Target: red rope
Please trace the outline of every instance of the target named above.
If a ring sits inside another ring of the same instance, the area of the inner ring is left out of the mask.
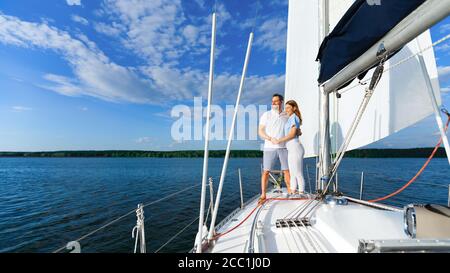
[[[227,231],[226,232],[217,234],[213,239],[214,240],[215,240],[235,230],[236,229],[249,219],[251,215],[255,212],[257,208],[261,206],[265,203],[272,200],[279,201],[295,201],[306,200],[310,200],[310,198],[268,198],[263,202],[255,207],[241,222],[234,227]]]
[[[383,197],[371,200],[368,201],[374,203],[381,201],[383,201],[392,197],[399,194],[400,193],[410,186],[413,182],[415,182],[420,175],[421,175],[433,158],[441,145],[443,140],[441,135],[441,137],[438,143],[435,147],[432,153],[429,157],[428,159],[422,167],[415,176],[402,187],[396,191],[390,194]],[[446,132],[449,126],[450,122],[450,115],[448,114],[447,113],[448,118],[446,126],[444,131]]]

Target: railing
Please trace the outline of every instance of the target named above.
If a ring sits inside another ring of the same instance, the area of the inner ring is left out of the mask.
[[[96,229],[82,236],[75,240],[70,242],[66,245],[59,248],[52,253],[58,253],[64,250],[68,250],[72,253],[81,253],[81,246],[80,242],[100,231],[116,223],[130,215],[137,212],[137,217],[138,219],[136,227],[138,231],[135,236],[139,236],[140,240],[140,247],[141,253],[145,251],[145,246],[144,223],[144,208],[164,201],[170,198],[178,195],[201,185],[202,184],[196,184],[191,186],[177,192],[168,195],[164,197],[157,200],[151,201],[145,204],[140,204],[137,210],[133,210],[120,216]],[[136,244],[135,246],[135,253],[136,251]],[[158,250],[162,249],[160,247]]]
[[[137,210],[133,210],[120,216],[96,229],[88,233],[60,248],[54,251],[54,254],[65,250],[73,253],[81,253],[81,246],[80,242],[100,231],[114,224],[137,212],[137,223],[136,227],[137,231],[134,235],[137,236],[134,249],[136,254],[138,247],[138,237],[140,240],[139,249],[141,253],[146,253],[144,222],[144,208],[160,203],[178,195],[201,185],[200,183],[168,195],[162,198],[144,204],[140,204]],[[216,225],[216,230],[220,229],[227,222],[250,203],[255,201],[259,197],[259,193],[245,202],[244,203],[243,185],[241,169],[238,169],[238,174],[240,205],[226,217]],[[359,196],[359,200],[363,198],[365,184],[364,179],[367,174],[376,174],[378,177],[383,176],[378,173],[360,173],[356,171],[350,171],[340,170],[341,175],[355,175],[355,181],[357,181],[357,176],[361,175],[361,182],[359,192],[355,190],[350,190],[344,186],[349,183],[345,181],[341,184],[342,191],[349,196]],[[191,221],[167,241],[156,249],[155,253],[159,252],[163,249],[195,223],[199,220],[199,216]],[[448,205],[450,208],[450,183],[448,186],[441,184],[416,181],[414,185],[422,185],[444,189],[448,190]],[[206,224],[209,215],[212,211],[213,202],[213,185],[211,177],[209,181],[210,191],[210,203],[205,222]],[[310,165],[305,165],[307,181],[311,192],[312,192],[310,177]],[[222,202],[237,197],[238,191],[231,193],[231,194],[222,200]],[[389,202],[400,207],[405,205],[394,199]],[[282,171],[274,171],[274,175],[281,175]],[[272,180],[279,182],[273,176]]]
[[[54,251],[53,253],[58,253],[65,250],[71,253],[81,253],[82,249],[81,242],[87,238],[116,223],[135,213],[137,218],[136,226],[133,228],[132,237],[135,238],[134,253],[138,252],[143,253],[147,252],[146,245],[144,222],[151,218],[144,219],[144,208],[160,203],[197,187],[201,186],[201,182],[179,191],[175,192],[157,200],[151,201],[144,204],[139,204],[137,209],[128,212],[103,225],[96,229],[70,242]],[[240,206],[219,223],[215,228],[218,229],[228,220],[250,203],[254,201],[258,196],[253,197],[244,203],[243,185],[241,169],[238,169],[239,188],[240,200]],[[163,244],[153,252],[157,253],[163,249],[200,219],[196,217]],[[213,183],[212,178],[209,178],[210,196],[210,204],[206,214],[205,224],[208,220],[208,216],[213,212],[214,200]],[[221,200],[224,202],[228,201],[232,198],[236,198],[238,192],[233,192]]]
[[[354,175],[355,177],[354,181],[357,181],[357,176],[361,175],[360,176],[360,187],[359,192],[354,190],[348,189],[348,183],[341,183],[341,190],[339,191],[349,194],[353,195],[355,197],[359,197],[360,200],[364,199],[364,191],[367,187],[368,181],[367,176],[374,175],[382,178],[380,179],[389,180],[389,177],[385,177],[385,175],[378,173],[362,172],[352,171],[340,170],[339,173],[347,175]],[[442,184],[433,183],[417,181],[411,186],[417,185],[421,185],[434,187],[448,190],[447,199],[447,206],[450,206],[450,184],[446,185]],[[405,205],[395,200],[389,200],[389,202],[401,206]]]

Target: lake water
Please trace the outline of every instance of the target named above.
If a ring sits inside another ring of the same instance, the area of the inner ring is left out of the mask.
[[[140,203],[147,203],[201,182],[202,159],[112,158],[0,158],[0,252],[51,252],[107,223],[112,220],[131,211]],[[426,159],[344,159],[339,176],[339,189],[351,196],[359,197],[361,171],[365,172],[364,200],[383,196],[396,190],[409,180],[424,163]],[[200,185],[190,190],[159,203],[145,207],[145,221],[147,252],[154,252],[169,239],[198,216],[200,193]],[[446,159],[434,159],[419,179],[407,190],[385,203],[400,206],[411,203],[430,203],[446,205],[450,178],[450,170]],[[259,193],[261,159],[244,159],[234,158],[229,161],[228,175],[225,182],[219,214],[219,220],[238,207],[240,203],[237,169],[241,167],[245,201]],[[136,223],[136,215],[132,213],[116,223],[80,241],[83,252],[133,252],[134,241],[131,237],[131,231]],[[195,222],[170,244],[159,252],[185,252],[192,248],[198,224]],[[211,159],[209,175],[213,177],[217,189],[223,159]],[[314,160],[305,160],[308,167],[310,180],[314,187]]]

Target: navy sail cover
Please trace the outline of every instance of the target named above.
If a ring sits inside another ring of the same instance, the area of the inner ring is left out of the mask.
[[[363,54],[388,33],[393,28],[412,12],[427,0],[356,0],[336,26],[332,32],[326,37],[322,43],[316,60],[321,62],[320,72],[318,82],[321,84],[330,79],[340,71]],[[362,79],[368,70],[361,72],[359,78]]]

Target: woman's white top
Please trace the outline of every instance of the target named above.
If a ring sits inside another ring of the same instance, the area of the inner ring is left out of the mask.
[[[300,124],[300,120],[296,114],[292,114],[289,118],[285,125],[284,129],[285,133],[286,137],[287,136],[292,128],[293,127],[300,128],[301,122]],[[299,141],[298,136],[291,140],[293,140],[298,142]]]

